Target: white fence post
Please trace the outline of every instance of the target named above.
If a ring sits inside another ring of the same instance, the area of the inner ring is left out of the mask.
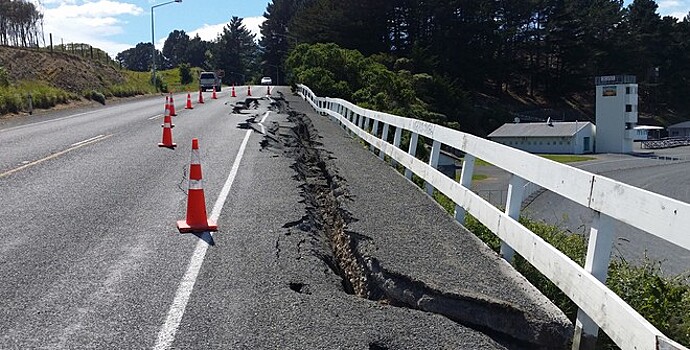
[[[408,154],[414,157],[416,154],[417,145],[418,141],[418,134],[413,132],[411,132],[411,137],[408,152]],[[412,179],[412,171],[406,167],[405,172],[405,177],[410,180]]]
[[[584,269],[589,272],[597,279],[603,283],[606,281],[612,248],[614,227],[612,218],[604,214],[597,212],[592,223],[589,236],[588,246]],[[595,322],[585,313],[581,310],[578,310],[572,349],[575,350],[591,350],[595,349],[596,342],[599,328]]]
[[[394,140],[393,143],[396,148],[399,148],[401,143],[402,132],[402,128],[401,128],[397,126],[395,128]],[[395,166],[398,164],[392,157],[391,159],[391,163],[394,167]]]
[[[437,169],[439,160],[440,153],[441,143],[440,141],[434,140],[433,142],[432,149],[429,161],[429,164],[432,168]],[[433,193],[434,187],[426,181],[426,190],[428,195],[433,195]]]
[[[518,221],[524,193],[524,188],[527,181],[512,173],[509,184],[505,212],[509,216]],[[507,262],[512,262],[515,252],[509,245],[502,241],[501,240],[500,254]]]
[[[385,123],[384,122],[381,139],[385,142],[388,142],[389,124]],[[382,151],[384,150],[379,150],[379,158],[383,160],[385,155],[386,154]]]
[[[475,163],[475,157],[467,153],[464,158],[461,172],[460,185],[470,190],[474,167]],[[454,215],[456,220],[461,224],[464,225],[465,221],[465,217],[466,211],[461,206],[456,204],[455,211]]]
[[[379,125],[379,121],[375,119],[372,119],[373,123],[372,131],[371,134],[376,137],[378,132]],[[376,152],[376,148],[373,143],[370,145],[370,149],[372,152]]]

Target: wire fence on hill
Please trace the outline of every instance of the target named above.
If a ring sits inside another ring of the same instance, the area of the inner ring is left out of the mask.
[[[53,34],[49,32],[48,41],[44,40],[44,45],[41,45],[39,41],[25,45],[4,45],[6,46],[48,52],[59,52],[76,56],[114,66],[121,69],[123,68],[121,63],[117,61],[106,52],[101,49],[85,43],[74,43],[72,42],[64,43],[64,39],[61,39],[59,44],[53,44]]]

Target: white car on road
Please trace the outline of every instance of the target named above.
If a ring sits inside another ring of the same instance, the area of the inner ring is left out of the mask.
[[[272,78],[270,77],[262,77],[261,82],[262,85],[271,85],[272,83]]]

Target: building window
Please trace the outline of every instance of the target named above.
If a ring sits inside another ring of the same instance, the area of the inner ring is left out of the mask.
[[[628,112],[632,112],[633,110],[632,105],[630,104],[626,104],[625,111]]]

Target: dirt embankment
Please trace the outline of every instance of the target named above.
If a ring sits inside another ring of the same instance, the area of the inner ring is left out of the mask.
[[[105,63],[62,52],[51,52],[20,48],[0,46],[0,66],[6,70],[12,83],[23,81],[44,81],[53,86],[71,92],[79,94],[86,90],[101,90],[106,87],[124,82],[125,78],[116,67]]]

